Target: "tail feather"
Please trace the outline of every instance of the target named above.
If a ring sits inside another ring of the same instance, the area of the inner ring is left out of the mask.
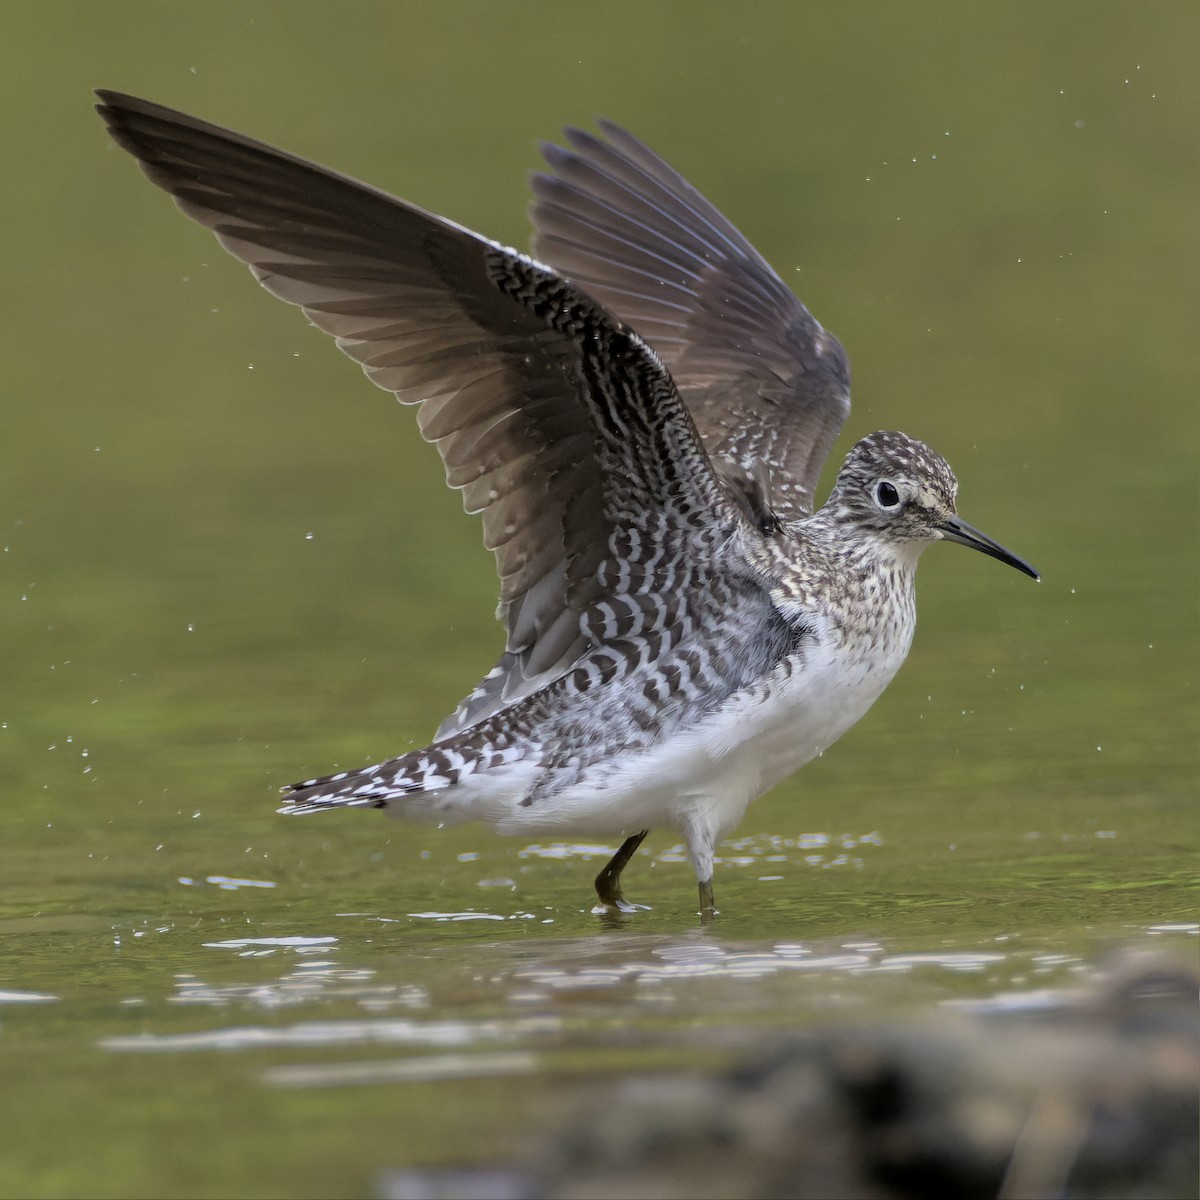
[[[399,786],[391,776],[384,776],[384,771],[398,760],[393,761],[358,770],[344,771],[299,782],[280,789],[285,803],[276,811],[289,815],[301,815],[339,807],[387,807],[390,798],[416,788]]]
[[[454,744],[460,739],[451,739],[375,765],[313,778],[283,788],[284,805],[277,811],[290,815],[299,815],[341,807],[362,807],[385,808],[392,802],[454,787],[465,776],[507,763],[519,756],[519,751],[511,745],[502,749],[495,746],[485,748]]]

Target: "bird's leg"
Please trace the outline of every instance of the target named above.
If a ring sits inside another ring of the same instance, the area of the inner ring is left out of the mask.
[[[699,915],[702,924],[707,924],[716,913],[713,888],[713,879],[715,832],[700,813],[700,819],[690,821],[683,831],[689,854],[698,882],[700,909]]]
[[[595,889],[603,907],[624,912],[634,911],[638,906],[626,901],[620,888],[620,874],[649,832],[644,830],[627,838],[611,859],[595,879]]]

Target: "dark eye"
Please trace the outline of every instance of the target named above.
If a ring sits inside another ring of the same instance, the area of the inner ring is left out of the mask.
[[[897,506],[900,501],[899,493],[894,485],[887,481],[881,481],[876,487],[876,500],[882,508],[891,508]]]

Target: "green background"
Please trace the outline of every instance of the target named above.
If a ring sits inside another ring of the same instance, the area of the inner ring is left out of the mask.
[[[710,1062],[717,1031],[889,1015],[956,997],[1068,982],[1124,943],[1195,957],[1197,745],[1197,56],[1200,10],[1190,4],[268,4],[7,4],[0,67],[4,287],[0,304],[0,1193],[7,1195],[370,1195],[383,1168],[512,1156],[584,1080]],[[150,187],[89,109],[96,85],[148,96],[309,156],[517,246],[527,242],[525,174],[562,125],[609,115],[649,141],[732,217],[850,351],[855,407],[824,481],[857,435],[894,426],[931,442],[957,469],[963,516],[1041,568],[1041,587],[981,556],[935,547],[920,568],[921,627],[909,662],[871,714],[831,752],[752,808],[717,865],[718,923],[696,930],[693,877],[669,834],[653,834],[626,874],[627,892],[653,909],[616,928],[591,915],[590,883],[604,852],[583,845],[529,846],[474,828],[441,833],[356,812],[291,823],[273,814],[278,785],[420,745],[499,652],[491,562],[411,418]],[[423,1079],[374,1083],[319,1072],[349,1063],[409,1064]]]

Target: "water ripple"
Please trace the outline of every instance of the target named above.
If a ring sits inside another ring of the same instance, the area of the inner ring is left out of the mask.
[[[379,1043],[423,1047],[469,1046],[480,1042],[513,1041],[560,1032],[563,1023],[557,1017],[534,1017],[502,1020],[468,1022],[453,1020],[440,1021],[384,1020],[309,1021],[282,1027],[238,1026],[186,1033],[120,1035],[100,1039],[98,1045],[104,1049],[127,1052],[171,1052],[205,1050],[238,1050],[271,1047],[321,1047]]]

